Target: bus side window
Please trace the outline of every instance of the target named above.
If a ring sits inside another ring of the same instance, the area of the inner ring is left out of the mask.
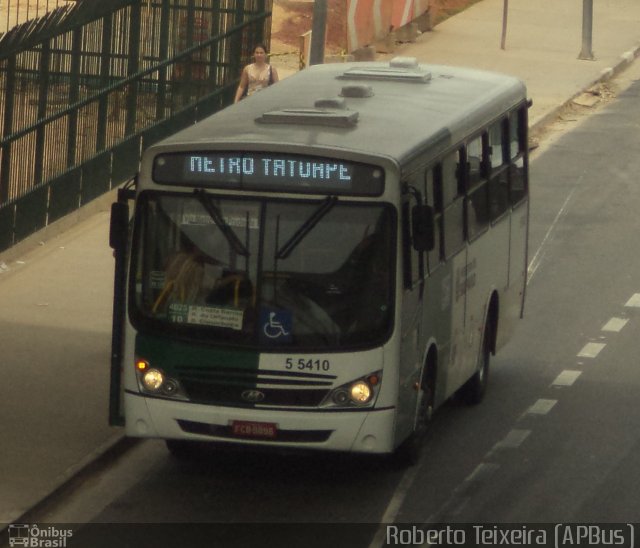
[[[404,280],[405,288],[411,288],[424,278],[424,253],[416,250],[413,245],[412,238],[412,217],[413,206],[418,205],[417,197],[413,194],[409,194],[402,207],[403,215],[403,244]],[[409,185],[421,191],[420,185],[414,180],[410,180]]]
[[[443,214],[444,249],[446,258],[451,257],[463,247],[465,242],[464,221],[464,185],[462,165],[462,151],[459,150],[444,157],[441,168],[442,174]]]
[[[425,173],[425,204],[433,207],[434,213],[434,237],[435,245],[433,249],[428,252],[427,259],[429,272],[433,272],[441,262],[444,257],[444,248],[442,224],[443,223],[442,206],[442,165],[438,164],[432,168],[427,169]]]
[[[525,196],[527,192],[527,182],[525,179],[525,161],[527,142],[527,112],[525,106],[511,113],[509,119],[510,167],[510,202],[512,206],[517,205]]]
[[[466,146],[467,166],[467,204],[466,208],[468,236],[471,240],[489,226],[489,209],[487,175],[488,147],[488,136],[484,134],[470,141]]]
[[[489,214],[492,221],[498,218],[508,209],[509,203],[509,152],[507,136],[508,126],[508,120],[506,118],[493,124],[488,130],[490,175],[489,182]]]

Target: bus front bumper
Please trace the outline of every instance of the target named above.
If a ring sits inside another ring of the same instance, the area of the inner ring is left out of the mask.
[[[141,395],[125,393],[126,432],[127,436],[219,442],[279,447],[293,449],[358,452],[365,453],[391,453],[394,448],[395,408],[356,410],[292,410],[286,411],[269,409],[220,407],[145,397]]]

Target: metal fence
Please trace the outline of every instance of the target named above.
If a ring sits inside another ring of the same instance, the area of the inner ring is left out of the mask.
[[[6,33],[12,28],[23,23],[36,19],[57,8],[63,6],[70,4],[74,4],[76,0],[0,0],[0,33]]]
[[[0,252],[130,178],[137,171],[142,150],[156,141],[228,105],[232,100],[242,66],[248,61],[252,43],[269,41],[271,0],[83,0],[72,2],[59,0],[31,0],[31,9],[43,12],[39,18],[11,28],[0,37]]]

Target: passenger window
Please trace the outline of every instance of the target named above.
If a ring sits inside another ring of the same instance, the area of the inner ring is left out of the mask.
[[[427,255],[428,266],[429,272],[432,272],[440,263],[444,255],[444,251],[442,237],[442,223],[443,219],[442,212],[442,169],[440,164],[426,171],[425,178],[425,203],[433,208],[434,212],[434,236],[435,246]]]
[[[489,157],[488,144],[488,135],[484,134],[469,142],[466,147],[468,172],[467,175],[467,205],[466,210],[468,235],[469,239],[473,239],[488,226],[490,220],[489,213],[488,185],[486,175],[487,170],[485,158]]]
[[[494,169],[498,168],[506,163],[506,158],[504,153],[505,149],[505,138],[507,119],[495,123],[490,127],[488,132],[489,142],[489,159],[491,168]]]
[[[502,168],[493,172],[489,182],[489,195],[490,219],[494,220],[502,215],[509,207],[509,166],[502,166]]]
[[[464,224],[464,181],[462,177],[463,172],[461,168],[461,150],[449,155],[443,160],[441,169],[442,173],[444,245],[445,257],[451,257],[463,247],[465,241]]]
[[[489,181],[489,217],[494,220],[503,214],[509,208],[509,186],[508,153],[509,149],[507,136],[508,136],[509,119],[505,119],[492,125],[489,129],[489,150],[491,170]]]
[[[478,136],[477,138],[469,142],[467,146],[468,183],[468,188],[470,189],[480,182],[483,178],[483,153],[482,138]]]
[[[403,256],[404,284],[405,288],[411,288],[423,278],[424,274],[424,254],[415,250],[412,244],[411,230],[412,224],[412,220],[411,215],[413,207],[418,204],[415,198],[412,194],[411,197],[404,202],[402,207],[403,215]]]
[[[526,182],[524,176],[524,159],[521,157],[514,162],[512,164],[510,168],[510,181],[511,185],[510,194],[510,200],[512,205],[518,204],[525,196],[527,191],[526,188]]]
[[[509,138],[510,144],[510,159],[513,160],[522,152],[521,142],[520,127],[520,120],[519,111],[511,114],[510,117]]]
[[[444,207],[451,203],[458,197],[463,195],[464,191],[464,184],[462,178],[462,173],[460,168],[461,162],[461,152],[457,151],[444,158],[440,166],[442,179],[443,203]]]
[[[526,137],[527,133],[526,129],[527,117],[526,107],[522,107],[510,115],[509,135],[511,162],[509,172],[510,191],[509,196],[511,205],[515,205],[522,201],[527,193],[527,182],[525,178]]]

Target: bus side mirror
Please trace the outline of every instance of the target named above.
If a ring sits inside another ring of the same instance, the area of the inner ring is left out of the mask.
[[[125,249],[127,244],[129,227],[129,207],[127,202],[114,202],[111,207],[110,229],[109,236],[109,246],[116,251]]]
[[[426,205],[415,205],[412,209],[412,243],[415,250],[419,252],[425,252],[432,251],[435,246],[434,215],[433,207]]]

